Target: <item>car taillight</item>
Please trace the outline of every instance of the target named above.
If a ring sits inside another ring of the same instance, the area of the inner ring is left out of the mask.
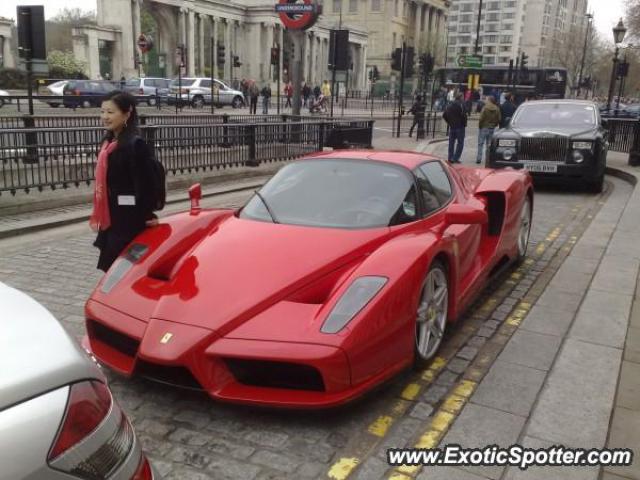
[[[153,477],[151,468],[147,459],[143,454],[142,454],[140,463],[138,467],[131,480],[152,480]]]
[[[102,382],[83,382],[75,384],[71,387],[69,398],[62,426],[60,430],[49,455],[49,460],[53,460],[70,448],[78,443],[96,429],[109,412],[112,402],[110,391]]]
[[[48,456],[48,462],[51,467],[82,479],[91,480],[108,478],[127,458],[134,444],[135,435],[129,422],[120,408],[113,400],[107,385],[97,381],[86,381],[71,385],[69,398],[61,426]]]

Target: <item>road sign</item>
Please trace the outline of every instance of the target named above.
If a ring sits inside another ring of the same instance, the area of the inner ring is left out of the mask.
[[[457,67],[476,68],[482,68],[482,58],[478,56],[472,55],[459,55],[456,60]]]
[[[321,8],[314,0],[279,0],[279,3],[275,5],[275,10],[278,14],[284,26],[290,30],[305,30],[313,26],[316,22],[318,17],[321,12]]]

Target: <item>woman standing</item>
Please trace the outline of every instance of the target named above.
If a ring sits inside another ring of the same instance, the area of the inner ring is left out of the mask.
[[[153,212],[154,207],[153,174],[153,153],[140,135],[137,125],[136,99],[128,93],[115,91],[105,97],[101,106],[101,116],[103,124],[107,130],[99,153],[96,167],[93,211],[90,220],[90,227],[98,233],[94,244],[100,251],[97,268],[106,272],[123,250],[145,227],[157,225],[157,218]]]

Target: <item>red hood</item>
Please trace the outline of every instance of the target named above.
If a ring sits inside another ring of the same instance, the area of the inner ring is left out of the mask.
[[[347,230],[293,226],[240,219],[232,216],[224,221],[189,253],[182,258],[168,281],[158,290],[158,280],[144,277],[134,283],[133,290],[148,298],[152,294],[158,299],[151,317],[215,330],[222,336],[258,313],[322,276],[373,251],[389,235],[389,229]],[[112,307],[122,309],[112,301]]]

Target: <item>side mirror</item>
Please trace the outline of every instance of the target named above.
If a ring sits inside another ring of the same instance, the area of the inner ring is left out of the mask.
[[[484,224],[488,222],[488,216],[485,210],[480,208],[469,205],[453,204],[448,207],[445,213],[445,221],[448,225],[461,224],[465,225],[472,224]]]
[[[201,183],[193,184],[189,189],[189,197],[191,201],[191,214],[196,214],[200,212],[201,208],[199,203],[202,197]]]

